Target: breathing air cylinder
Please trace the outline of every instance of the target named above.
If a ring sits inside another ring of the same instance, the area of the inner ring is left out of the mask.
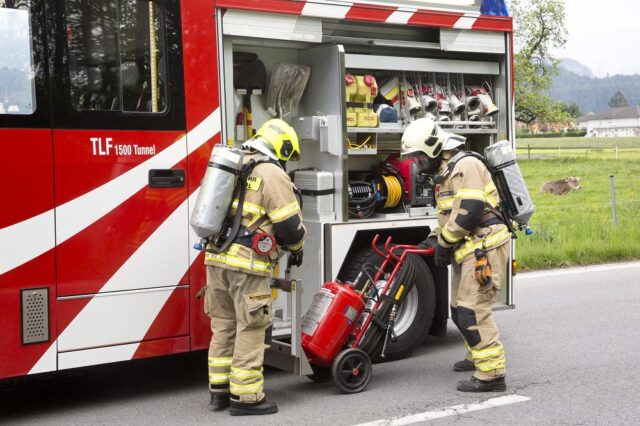
[[[503,140],[487,147],[484,152],[484,156],[491,170],[501,201],[501,205],[508,217],[522,226],[526,226],[530,218],[534,212],[534,205],[519,167],[516,161],[516,154],[509,141]]]
[[[340,350],[344,348],[348,338],[353,330],[358,318],[364,310],[364,303],[360,296],[348,285],[334,282],[327,282],[315,296],[309,309],[302,319],[302,346],[310,363],[322,367],[329,367]]]
[[[232,201],[238,177],[242,169],[244,153],[239,149],[219,144],[214,146],[189,224],[199,238],[208,238],[220,233]]]

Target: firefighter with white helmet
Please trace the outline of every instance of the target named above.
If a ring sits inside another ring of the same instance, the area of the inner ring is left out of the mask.
[[[489,170],[482,161],[459,148],[465,144],[465,138],[442,130],[431,118],[423,118],[410,123],[402,137],[403,155],[412,157],[426,173],[434,175],[435,193],[438,215],[438,226],[421,245],[436,248],[434,263],[440,267],[452,266],[451,315],[454,322],[464,337],[467,350],[466,359],[454,364],[454,371],[475,371],[471,379],[458,382],[457,389],[464,392],[506,391],[504,350],[499,338],[499,332],[492,314],[492,307],[502,282],[506,277],[511,235],[497,209],[500,200]]]
[[[298,160],[300,153],[298,139],[295,130],[279,118],[266,121],[253,138],[243,144],[245,166],[250,163],[253,167],[245,182],[239,183],[245,186],[244,200],[234,199],[227,218],[235,217],[238,206],[242,205],[240,229],[227,249],[220,253],[210,249],[205,256],[207,283],[205,294],[205,311],[211,319],[212,337],[208,357],[211,405],[216,411],[230,406],[230,415],[270,414],[277,412],[277,404],[266,399],[264,392],[263,364],[265,345],[269,342],[272,317],[272,296],[270,288],[270,275],[282,249],[289,251],[289,265],[301,266],[305,233],[299,202],[294,191],[294,186],[283,167],[288,160]]]

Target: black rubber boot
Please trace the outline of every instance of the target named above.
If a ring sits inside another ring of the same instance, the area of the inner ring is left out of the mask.
[[[273,414],[278,412],[278,407],[276,403],[268,401],[264,397],[261,401],[253,403],[242,403],[232,399],[230,402],[231,406],[230,405],[229,413],[234,416],[255,415],[262,415]]]
[[[497,378],[489,381],[480,380],[472,376],[469,380],[459,381],[457,385],[457,390],[464,392],[502,392],[506,391],[506,385],[504,377]]]
[[[453,370],[457,372],[462,372],[475,371],[475,367],[473,362],[465,359],[466,360],[459,361],[454,364]]]
[[[228,393],[214,392],[210,392],[211,396],[210,404],[211,408],[215,411],[219,411],[229,407],[230,403],[230,394]]]

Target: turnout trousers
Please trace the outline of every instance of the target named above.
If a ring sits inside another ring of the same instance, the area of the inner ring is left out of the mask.
[[[493,287],[484,291],[474,277],[475,259],[472,255],[461,263],[452,265],[453,274],[452,279],[451,308],[452,319],[464,337],[467,350],[466,359],[473,362],[476,370],[474,376],[481,380],[491,380],[505,375],[505,356],[498,329],[492,312],[492,308],[501,284],[507,274],[507,264],[509,257],[509,243],[487,251],[487,257],[492,269],[492,277]]]
[[[207,278],[207,289],[205,293],[205,312],[211,319],[211,329],[213,334],[209,349],[208,366],[210,392],[231,393],[232,398],[241,402],[251,403],[264,399],[263,365],[266,335],[272,321],[272,299],[268,277],[230,270],[215,266],[206,266]]]

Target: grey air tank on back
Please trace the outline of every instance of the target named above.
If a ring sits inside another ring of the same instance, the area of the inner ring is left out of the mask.
[[[231,205],[238,177],[242,170],[244,153],[239,149],[223,145],[216,145],[212,152],[190,221],[191,227],[199,238],[207,238],[212,237],[220,233]]]
[[[503,211],[510,218],[525,228],[534,212],[534,206],[523,177],[519,167],[516,161],[516,154],[509,141],[503,140],[487,147],[484,152],[484,156],[490,168],[501,199],[501,204]]]

